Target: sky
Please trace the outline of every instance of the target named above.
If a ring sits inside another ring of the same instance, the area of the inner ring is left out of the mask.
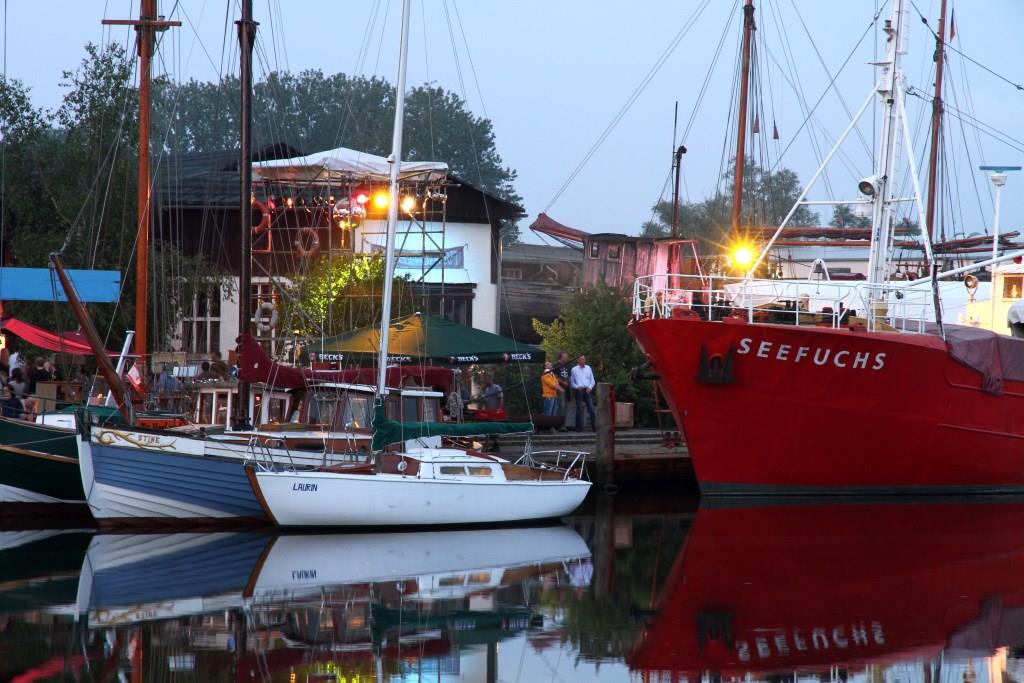
[[[431,81],[464,96],[472,112],[493,120],[499,154],[519,174],[516,185],[528,216],[521,225],[527,241],[539,241],[524,229],[542,210],[561,222],[592,232],[636,233],[660,196],[668,197],[675,104],[679,111],[679,140],[689,148],[683,162],[683,199],[700,200],[713,193],[733,138],[733,98],[742,0],[541,1],[427,0],[413,2],[408,84]],[[866,33],[880,0],[756,0],[760,96],[754,96],[765,118],[753,143],[768,161],[791,169],[806,181],[872,89],[876,74],[875,31]],[[400,1],[255,0],[255,19],[260,22],[258,76],[274,69],[309,69],[396,78]],[[951,231],[967,234],[991,230],[993,191],[979,164],[1022,165],[1024,152],[1024,92],[954,53],[947,65],[947,103],[992,127],[982,134],[952,118],[947,133],[949,187],[946,201]],[[59,101],[61,73],[81,61],[85,42],[132,41],[129,28],[100,26],[101,17],[128,18],[138,14],[137,2],[114,0],[69,3],[63,0],[5,2],[3,49],[5,74],[30,86],[36,104],[53,108]],[[237,0],[160,0],[160,11],[184,23],[163,37],[158,70],[178,78],[212,79],[237,71],[237,47],[232,22],[239,12]],[[1024,83],[1024,3],[1019,0],[949,0],[956,22],[955,46],[977,62],[1014,83]],[[812,199],[856,199],[856,180],[870,174],[874,115],[870,109],[808,197]],[[923,14],[936,26],[939,0],[915,0],[909,7],[910,42],[903,62],[907,86],[926,93],[931,91],[933,42],[920,20]],[[1024,225],[1024,172],[1011,177],[1002,197],[1001,232]],[[906,104],[917,164],[923,163],[928,104],[910,96]],[[1009,145],[993,138],[992,130],[1013,138]],[[899,184],[910,193],[909,175],[904,171]],[[769,139],[773,125],[779,128],[780,140]]]

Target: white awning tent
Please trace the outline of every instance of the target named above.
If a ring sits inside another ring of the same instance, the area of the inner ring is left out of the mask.
[[[377,182],[388,182],[390,177],[390,164],[387,158],[342,147],[298,157],[253,163],[253,174],[265,180],[292,182],[323,183],[356,181]],[[439,182],[445,179],[448,173],[448,164],[440,162],[416,161],[402,161],[400,179],[406,181]]]

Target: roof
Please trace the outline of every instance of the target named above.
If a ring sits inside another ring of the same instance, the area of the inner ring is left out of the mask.
[[[582,251],[568,247],[516,243],[504,248],[502,254],[503,265],[515,262],[522,263],[560,263],[564,262],[581,263],[583,259]]]

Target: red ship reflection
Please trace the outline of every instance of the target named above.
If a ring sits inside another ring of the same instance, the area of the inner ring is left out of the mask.
[[[801,672],[834,672],[867,666],[944,657],[946,664],[959,658],[964,680],[986,680],[980,673],[993,662],[972,662],[972,658],[1006,655],[1000,647],[1024,644],[1024,504],[1015,502],[992,504],[966,502],[953,504],[770,505],[700,510],[659,598],[657,613],[626,660],[632,669],[655,681],[698,680],[705,676],[726,678]],[[933,679],[926,666],[917,668],[925,683]]]

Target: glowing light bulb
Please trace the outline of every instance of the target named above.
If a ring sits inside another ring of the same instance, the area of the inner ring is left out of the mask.
[[[384,191],[380,191],[373,195],[373,203],[376,208],[383,208],[387,207],[389,202],[389,198],[388,193]]]
[[[417,201],[415,196],[407,195],[402,198],[400,206],[403,212],[412,213],[417,207]]]

